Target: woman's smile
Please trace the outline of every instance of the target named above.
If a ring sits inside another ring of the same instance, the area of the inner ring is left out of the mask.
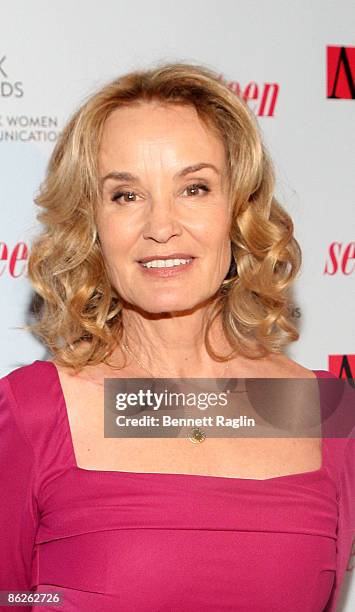
[[[197,258],[182,259],[176,258],[178,259],[155,259],[144,264],[138,261],[141,270],[147,275],[152,277],[167,278],[174,278],[192,269]]]

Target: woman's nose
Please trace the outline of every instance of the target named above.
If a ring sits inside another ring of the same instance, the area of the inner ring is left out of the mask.
[[[154,200],[148,210],[143,232],[143,237],[153,239],[159,242],[166,242],[171,236],[180,235],[181,233],[181,226],[177,218],[177,213],[176,208],[173,202],[161,201]]]

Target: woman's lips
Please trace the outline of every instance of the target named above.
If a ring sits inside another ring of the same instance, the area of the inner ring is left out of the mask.
[[[180,264],[175,266],[167,267],[153,267],[149,268],[145,267],[142,263],[138,262],[138,264],[143,273],[152,277],[162,278],[166,278],[175,277],[184,273],[190,270],[193,266],[196,258],[192,258],[191,261],[184,264]]]

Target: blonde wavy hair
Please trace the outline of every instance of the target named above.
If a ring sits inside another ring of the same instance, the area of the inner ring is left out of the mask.
[[[123,338],[122,301],[110,283],[96,228],[96,211],[101,195],[98,160],[101,138],[106,119],[116,108],[142,102],[155,102],[193,105],[201,119],[212,129],[216,130],[225,145],[232,213],[230,235],[232,256],[231,267],[214,299],[205,334],[206,349],[213,358],[222,362],[237,353],[253,359],[280,352],[289,343],[298,339],[299,334],[291,321],[289,290],[301,266],[301,250],[294,236],[293,221],[274,197],[275,180],[273,167],[261,138],[255,117],[244,101],[231,91],[224,79],[211,69],[200,65],[180,62],[165,64],[128,73],[109,83],[88,98],[69,120],[59,138],[48,163],[46,175],[35,201],[42,210],[36,215],[43,227],[31,245],[28,267],[28,275],[40,304],[35,313],[35,322],[26,327],[45,342],[59,364],[72,367],[77,371],[88,364],[109,363],[108,358]],[[212,322],[220,314],[224,331],[234,351],[227,356],[218,355],[211,346],[209,335]]]

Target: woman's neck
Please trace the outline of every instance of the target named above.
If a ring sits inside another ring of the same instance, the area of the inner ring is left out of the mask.
[[[204,341],[206,322],[205,313],[198,311],[184,316],[177,312],[175,316],[164,315],[149,317],[143,317],[132,310],[124,314],[123,319],[124,333],[123,338],[133,362],[143,365],[150,373],[160,377],[217,377],[225,369],[225,365],[212,358],[208,352]],[[221,319],[216,317],[210,331],[209,337],[212,347],[218,354],[226,356],[231,352],[232,348],[227,341],[222,326]]]

